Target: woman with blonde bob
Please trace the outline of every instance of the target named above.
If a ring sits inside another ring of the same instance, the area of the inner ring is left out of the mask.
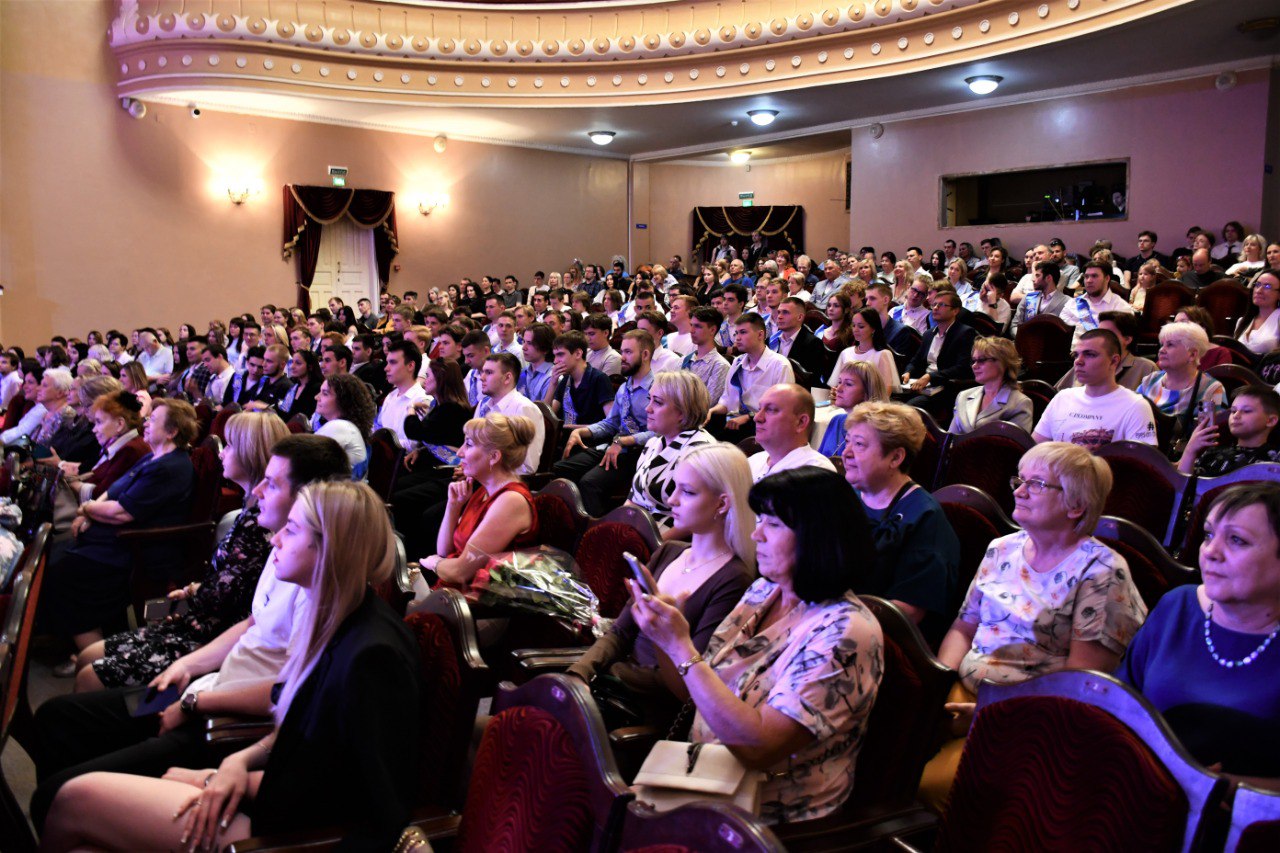
[[[1194,424],[1195,411],[1200,402],[1210,402],[1216,410],[1226,406],[1225,389],[1219,381],[1200,370],[1200,360],[1210,347],[1209,337],[1202,327],[1192,322],[1175,322],[1164,325],[1159,332],[1158,370],[1146,377],[1138,387],[1137,392],[1151,400],[1162,412],[1179,418],[1178,427],[1181,435],[1189,436]]]
[[[670,500],[676,488],[674,477],[676,466],[682,456],[702,445],[714,443],[716,439],[701,427],[707,418],[710,402],[706,385],[691,371],[664,371],[656,374],[651,385],[646,409],[648,430],[656,434],[646,443],[638,462],[627,504],[645,509],[651,513],[665,540],[685,540],[687,532],[674,523]]]
[[[283,671],[284,685],[275,712],[277,726],[270,735],[225,759],[217,769],[172,769],[161,779],[95,772],[68,781],[58,794],[46,824],[42,850],[220,849],[241,838],[331,826],[345,827],[343,848],[390,850],[409,817],[418,775],[417,718],[422,691],[416,643],[403,622],[369,587],[389,577],[395,558],[394,535],[382,500],[364,483],[322,482],[302,489],[282,530],[272,539],[277,576],[307,589],[309,604],[297,636],[302,640]],[[252,818],[239,808],[246,799],[253,802]]]
[[[987,423],[1002,421],[1011,423],[1030,433],[1034,427],[1032,401],[1021,392],[1017,378],[1022,361],[1012,340],[994,337],[981,337],[974,342],[971,359],[974,376],[980,386],[962,391],[957,397],[949,432],[958,435],[967,433]]]
[[[421,569],[435,573],[441,582],[464,586],[470,584],[491,555],[536,544],[538,531],[537,516],[530,491],[516,473],[535,434],[535,425],[529,418],[491,413],[485,417],[469,420],[464,426],[464,442],[459,450],[461,479],[450,484],[444,517],[437,536],[437,553],[421,560]]]
[[[666,541],[647,563],[660,594],[676,600],[689,625],[693,646],[702,654],[716,629],[736,605],[755,577],[755,545],[751,537],[755,522],[747,497],[752,485],[751,472],[744,453],[730,444],[714,443],[691,449],[675,463],[670,508],[674,525],[684,531],[683,541]],[[648,723],[667,724],[689,694],[668,658],[639,629],[629,604],[606,635],[596,642],[568,671],[590,684],[599,679],[615,697],[629,705]],[[609,727],[635,723],[607,710]]]
[[[210,567],[201,580],[169,593],[170,600],[189,599],[189,609],[185,614],[156,624],[116,634],[85,648],[77,658],[77,691],[146,684],[166,669],[170,664],[214,639],[226,629],[248,617],[258,581],[270,552],[268,531],[258,523],[260,510],[253,490],[263,478],[273,447],[290,432],[274,413],[240,413],[233,415],[225,424],[225,444],[221,453],[224,476],[242,488],[245,501],[230,530],[216,546]]]
[[[1081,447],[1066,442],[1045,442],[1029,450],[1020,461],[1018,475],[1012,479],[1015,502],[1013,517],[1023,529],[992,541],[937,656],[941,662],[958,671],[960,679],[948,708],[955,716],[953,732],[956,736],[926,768],[921,793],[936,804],[944,797],[954,776],[981,680],[1018,684],[1040,674],[1065,669],[1114,670],[1147,613],[1124,558],[1091,535],[1114,482],[1108,464]]]
[[[828,423],[819,447],[819,453],[828,457],[839,455],[843,452],[846,436],[845,426],[848,413],[863,402],[887,402],[890,398],[888,387],[876,366],[868,361],[851,361],[845,363],[832,384],[832,403],[840,411]]]

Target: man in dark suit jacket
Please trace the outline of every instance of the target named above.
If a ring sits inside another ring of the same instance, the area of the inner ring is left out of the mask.
[[[351,347],[353,358],[350,372],[362,381],[373,387],[375,402],[380,402],[390,388],[385,372],[385,363],[375,357],[380,351],[378,344],[378,336],[371,334],[360,334],[353,339]]]
[[[915,355],[908,364],[902,383],[917,395],[908,401],[910,405],[918,406],[930,412],[936,418],[943,417],[952,410],[958,388],[948,388],[948,379],[971,383],[974,379],[970,358],[976,334],[972,328],[957,321],[961,310],[960,297],[953,291],[943,290],[933,295],[931,313],[936,326],[925,334]],[[940,344],[935,346],[940,337]]]
[[[765,257],[768,250],[767,241],[760,232],[756,231],[751,234],[751,243],[744,252],[744,265],[749,273],[755,273],[757,270],[757,265],[761,258]]]
[[[260,402],[265,406],[253,406],[256,411],[272,407],[286,396],[293,384],[285,372],[290,355],[288,349],[282,345],[273,345],[266,348],[263,358],[263,376],[250,402]]]
[[[235,374],[231,381],[227,383],[221,403],[224,407],[234,402],[242,407],[249,401],[258,399],[268,383],[264,374],[265,346],[250,347],[245,356],[245,369]]]
[[[768,341],[769,348],[795,361],[817,381],[824,371],[825,354],[822,342],[803,323],[808,304],[796,297],[787,297],[780,302],[775,314],[776,330]]]

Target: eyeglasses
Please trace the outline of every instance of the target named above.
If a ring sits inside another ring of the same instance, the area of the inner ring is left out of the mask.
[[[999,359],[992,357],[975,357],[971,359],[971,364],[978,365],[996,361]]]
[[[1276,286],[1269,283],[1259,283],[1254,286],[1254,290],[1260,290],[1271,291],[1276,289]]]
[[[1025,484],[1030,495],[1037,496],[1043,494],[1046,489],[1052,489],[1060,491],[1064,491],[1063,486],[1051,484],[1039,479],[1026,479],[1019,476],[1012,476],[1009,481],[1012,491],[1016,491]]]

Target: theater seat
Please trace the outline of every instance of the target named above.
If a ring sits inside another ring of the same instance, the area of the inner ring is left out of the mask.
[[[1209,508],[1221,493],[1230,486],[1248,482],[1263,482],[1280,483],[1280,463],[1267,462],[1248,465],[1217,478],[1197,478],[1187,500],[1186,520],[1179,556],[1188,566],[1199,567],[1199,550],[1204,534],[1204,524]]]
[[[987,423],[964,435],[952,436],[948,443],[940,467],[936,485],[964,484],[978,488],[993,498],[1006,515],[1013,511],[1013,493],[1009,479],[1018,474],[1018,464],[1023,454],[1036,444],[1030,435],[1018,426],[1005,422]]]
[[[369,485],[384,502],[389,502],[394,491],[396,480],[403,465],[405,449],[394,432],[385,428],[376,430],[371,436],[369,444],[367,480]]]
[[[1149,612],[1163,595],[1176,586],[1199,582],[1199,574],[1194,569],[1178,564],[1150,534],[1131,522],[1116,517],[1102,516],[1096,525],[1093,535],[1124,557],[1136,586]]]
[[[960,563],[957,581],[957,596],[964,596],[992,541],[1016,531],[1018,527],[985,492],[968,485],[955,484],[943,487],[934,493],[960,543]]]
[[[708,802],[686,805],[659,815],[642,803],[632,803],[627,810],[620,848],[625,853],[783,853],[787,849],[770,829],[753,816],[731,805]]]
[[[1232,803],[1230,825],[1225,850],[1241,853],[1273,853],[1280,848],[1280,795],[1273,791],[1266,791],[1241,783],[1236,789]]]
[[[581,496],[575,484],[567,479],[555,479],[532,496],[538,517],[538,528],[544,544],[572,553],[580,537],[590,520],[582,503]]]
[[[1104,514],[1123,518],[1133,522],[1144,529],[1163,545],[1168,546],[1175,530],[1178,513],[1190,479],[1179,472],[1159,450],[1151,445],[1130,441],[1119,441],[1103,446],[1095,454],[1107,462],[1113,473],[1113,486],[1104,508]]]

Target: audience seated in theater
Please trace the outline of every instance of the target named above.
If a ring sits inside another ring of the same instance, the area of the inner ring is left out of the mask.
[[[832,370],[832,376],[839,376],[845,364],[853,362],[869,362],[875,367],[886,387],[893,388],[898,384],[898,374],[893,353],[889,346],[883,326],[883,318],[876,308],[868,306],[853,313],[851,317],[851,332],[854,343],[840,353]],[[876,299],[880,298],[881,294],[877,292]]]
[[[824,370],[825,358],[821,341],[804,324],[808,304],[797,297],[789,296],[782,300],[775,312],[775,332],[769,347],[782,356],[793,360],[812,376],[815,383]]]
[[[753,481],[757,482],[771,474],[799,467],[812,466],[834,471],[834,466],[827,457],[810,446],[815,410],[813,398],[809,391],[794,383],[781,383],[768,389],[761,399],[759,411],[755,415],[756,431],[755,436],[763,449],[749,457]]]
[[[1151,260],[1142,264],[1137,270],[1130,296],[1130,303],[1136,313],[1144,310],[1147,293],[1151,288],[1174,277],[1171,271],[1165,269],[1159,261]]]
[[[1197,761],[1236,780],[1271,789],[1280,789],[1280,648],[1270,650],[1280,627],[1280,487],[1273,483],[1244,483],[1223,491],[1209,511],[1199,555],[1203,583],[1180,586],[1164,595],[1130,645],[1116,675],[1142,692],[1154,705]]]
[[[259,524],[260,510],[255,492],[269,461],[272,448],[289,433],[283,422],[272,413],[238,413],[229,419],[225,428],[226,443],[221,454],[224,476],[245,491],[244,507],[225,537],[218,543],[205,578],[170,593],[170,600],[188,600],[189,610],[156,624],[117,634],[83,649],[76,662],[77,691],[138,685],[150,682],[177,659],[192,652],[213,639],[224,630],[248,617],[254,592],[269,552],[269,531]]]
[[[92,408],[98,398],[121,391],[122,386],[115,378],[99,375],[74,379],[69,402],[75,414],[74,420],[53,434],[49,441],[44,455],[35,454],[34,458],[43,463],[60,466],[64,472],[77,473],[83,467],[91,467],[100,455],[100,445],[93,433]]]
[[[141,363],[148,378],[153,381],[157,381],[160,377],[169,375],[174,372],[173,355],[168,346],[163,346],[155,333],[151,331],[142,331],[139,335],[140,350],[135,359]]]
[[[638,312],[634,318],[637,325],[637,329],[650,335],[654,342],[654,352],[651,361],[651,368],[654,372],[677,371],[681,369],[682,357],[661,345],[667,329],[666,319],[657,311],[647,310]]]
[[[1110,311],[1132,313],[1133,309],[1125,299],[1110,289],[1112,270],[1110,265],[1095,261],[1086,264],[1081,277],[1083,290],[1064,306],[1059,316],[1064,322],[1074,327],[1073,346],[1079,343],[1082,334],[1099,327],[1101,314]]]
[[[847,442],[842,455],[846,477],[872,527],[869,541],[874,543],[879,558],[855,579],[855,591],[892,600],[913,620],[933,647],[941,640],[956,602],[960,544],[938,502],[923,488],[911,480],[908,472],[926,437],[925,426],[916,409],[896,403],[861,403],[847,417]]]
[[[532,324],[521,333],[523,367],[518,378],[517,390],[531,401],[550,404],[554,398],[555,389],[553,355],[554,331],[546,324],[538,322]]]
[[[172,769],[161,779],[98,772],[76,778],[62,786],[45,825],[44,849],[173,849],[184,844],[210,850],[254,834],[282,833],[338,824],[350,828],[344,844],[350,849],[390,850],[408,820],[418,782],[417,748],[419,709],[423,691],[416,645],[408,629],[369,586],[387,579],[395,560],[394,538],[381,500],[364,484],[330,482],[305,487],[290,513],[288,524],[273,539],[278,576],[305,589],[313,604],[283,676],[283,688],[274,710],[277,726],[270,735],[225,759],[216,769]],[[241,805],[252,802],[252,817]]]
[[[22,417],[16,426],[0,434],[0,444],[11,445],[24,438],[37,451],[34,455],[45,456],[51,440],[75,421],[76,414],[69,402],[74,380],[69,369],[60,367],[44,370],[42,374],[33,374],[33,378],[24,384],[24,394],[36,404]]]
[[[342,446],[351,466],[353,479],[365,480],[368,463],[368,443],[377,411],[367,387],[361,380],[348,373],[336,373],[323,381],[316,399],[316,415],[324,421],[315,433],[335,440]]]
[[[275,403],[275,407],[282,419],[287,420],[301,413],[309,419],[315,412],[316,400],[322,379],[318,357],[315,352],[305,348],[296,350],[291,356],[287,365],[287,375],[291,384],[284,396]]]
[[[54,529],[57,534],[66,533],[76,516],[79,505],[108,490],[112,484],[134,466],[140,458],[149,452],[148,446],[141,436],[143,421],[137,397],[126,391],[117,390],[100,396],[90,405],[89,414],[92,424],[92,434],[100,449],[100,456],[91,466],[79,465],[73,462],[60,463],[66,487],[55,492]],[[87,466],[92,469],[80,475]]]
[[[685,541],[669,541],[655,552],[648,565],[659,594],[675,600],[690,628],[690,638],[696,652],[704,653],[714,631],[737,604],[755,576],[755,545],[750,536],[756,522],[746,499],[752,482],[746,459],[738,448],[721,443],[700,445],[682,456],[674,467],[674,490],[669,498],[672,529],[680,529]],[[606,633],[568,671],[590,684],[595,678],[617,679],[610,687],[630,700],[627,705],[653,724],[668,726],[689,694],[674,666],[650,638],[640,633],[630,603]],[[654,381],[657,389],[663,376]]]
[[[1002,333],[1009,328],[1012,312],[1009,304],[1003,295],[1008,283],[1004,273],[993,273],[984,279],[979,288],[977,311],[983,313],[996,323],[998,330]]]
[[[1094,450],[1114,441],[1128,440],[1151,444],[1156,442],[1154,417],[1146,398],[1117,384],[1116,372],[1120,363],[1120,344],[1116,334],[1103,328],[1084,333],[1074,347],[1073,358],[1075,378],[1081,385],[1059,391],[1052,399],[1034,429],[1033,438],[1037,441],[1066,441]]]
[[[818,450],[821,456],[828,457],[842,455],[846,442],[846,419],[849,412],[862,402],[888,402],[891,396],[879,373],[870,362],[846,362],[838,376],[833,378],[831,405],[838,411],[827,423]]]
[[[1175,434],[1181,437],[1189,436],[1197,419],[1203,416],[1202,406],[1212,406],[1212,413],[1226,406],[1226,393],[1222,384],[1199,369],[1199,360],[1210,344],[1204,331],[1198,324],[1174,322],[1163,326],[1159,333],[1160,347],[1157,362],[1160,369],[1146,378],[1139,387],[1138,392],[1149,399],[1164,413],[1176,417]]]
[[[933,291],[933,280],[929,274],[922,275],[911,278],[899,305],[891,310],[890,316],[902,324],[911,327],[922,335],[932,328],[933,322],[930,304],[930,297]],[[899,265],[906,265],[903,260]],[[895,287],[895,298],[898,291]],[[895,266],[895,274],[899,271]]]
[[[970,311],[976,311],[980,309],[978,293],[969,277],[967,266],[965,262],[958,259],[948,265],[946,271],[946,280],[954,290],[959,298],[964,309]]]
[[[1252,282],[1252,306],[1237,326],[1235,337],[1258,356],[1264,355],[1280,347],[1280,314],[1277,310],[1277,304],[1280,300],[1280,273],[1268,270],[1256,276]]]
[[[417,380],[421,365],[422,356],[416,346],[409,342],[397,341],[388,346],[385,373],[391,389],[384,398],[374,425],[374,429],[386,428],[394,432],[405,448],[411,451],[420,446],[417,441],[408,437],[405,432],[405,420],[417,402],[426,400],[427,395]]]
[[[1099,328],[1113,333],[1121,346],[1121,362],[1116,374],[1117,384],[1135,392],[1145,379],[1157,370],[1157,365],[1149,359],[1134,354],[1130,349],[1138,332],[1138,322],[1135,314],[1109,311],[1100,316]],[[1055,389],[1060,391],[1066,388],[1079,387],[1074,366],[1055,384]]]
[[[1217,477],[1253,463],[1280,461],[1280,450],[1271,444],[1271,434],[1280,419],[1280,396],[1271,387],[1256,385],[1242,387],[1234,393],[1228,421],[1228,432],[1234,443],[1219,444],[1220,428],[1212,421],[1199,419],[1178,462],[1178,469],[1185,474],[1203,477]]]
[[[1211,256],[1208,250],[1202,248],[1194,250],[1190,260],[1191,268],[1180,275],[1181,282],[1194,290],[1199,290],[1224,277],[1222,270],[1212,262]]]
[[[915,393],[910,403],[925,409],[939,419],[954,406],[956,389],[947,386],[952,379],[961,382],[972,382],[973,374],[970,359],[976,334],[972,328],[958,321],[961,308],[960,299],[953,290],[939,288],[932,297],[931,310],[934,327],[924,334],[920,346],[901,377],[903,391]]]
[[[223,396],[219,402],[219,406],[225,406],[234,403],[242,407],[259,396],[267,385],[267,380],[263,371],[265,354],[265,346],[255,346],[245,350],[243,361],[244,367],[233,375],[232,379],[226,386]]]
[[[1061,316],[1071,298],[1060,288],[1060,267],[1052,261],[1044,261],[1037,264],[1032,275],[1032,287],[1019,302],[1017,310],[1013,316],[1011,328],[1015,335],[1022,324],[1041,315]]]
[[[147,422],[144,438],[151,451],[100,495],[80,504],[70,530],[75,540],[51,559],[40,600],[41,631],[73,638],[77,652],[102,639],[102,628],[118,626],[129,603],[133,552],[117,540],[119,530],[185,523],[195,474],[187,448],[197,433],[196,413],[188,402],[166,399],[157,401]],[[178,545],[166,543],[146,549],[144,571],[161,571],[178,560]]]
[[[1048,260],[1058,265],[1060,272],[1060,288],[1070,295],[1076,293],[1079,288],[1080,281],[1083,271],[1067,258],[1065,243],[1059,238],[1052,238],[1047,245],[1049,251]]]
[[[10,351],[2,351],[0,355],[0,412],[6,411],[10,403],[22,388],[23,375],[20,369],[21,358],[17,353]]]
[[[1223,364],[1233,364],[1235,357],[1232,351],[1226,347],[1213,344],[1212,339],[1216,333],[1214,319],[1206,309],[1200,306],[1182,306],[1175,315],[1174,321],[1178,323],[1192,322],[1202,328],[1210,342],[1208,348],[1200,358],[1199,366],[1201,370],[1207,372],[1210,368]],[[1264,375],[1262,372],[1263,366],[1260,362],[1258,369],[1260,375]]]
[[[537,470],[545,437],[545,425],[542,415],[534,403],[516,389],[521,367],[519,360],[507,352],[493,352],[486,359],[481,371],[481,390],[484,396],[475,412],[477,418],[482,418],[491,412],[527,418],[535,425],[535,435],[529,443],[525,458],[517,467],[516,474],[530,474]]]
[[[587,358],[589,364],[607,376],[614,376],[622,374],[622,358],[620,353],[611,346],[610,342],[613,326],[612,320],[604,314],[588,314],[583,321],[583,331],[589,346]]]
[[[587,512],[594,516],[604,515],[606,498],[627,489],[634,476],[641,450],[653,434],[647,427],[647,405],[653,374],[650,367],[653,341],[649,333],[633,330],[624,335],[621,352],[623,384],[617,388],[612,409],[605,419],[576,429],[569,434],[562,459],[553,466],[554,475],[577,482]]]
[[[693,349],[682,359],[681,369],[693,373],[702,381],[708,391],[710,402],[718,402],[723,395],[731,363],[719,351],[716,344],[716,335],[724,318],[722,312],[712,307],[704,306],[693,309],[690,315],[690,341]]]
[[[665,540],[685,540],[689,532],[674,524],[671,499],[676,490],[675,471],[680,459],[697,448],[715,442],[714,437],[703,429],[709,407],[709,398],[705,387],[695,374],[682,371],[662,371],[654,374],[646,409],[648,430],[654,435],[646,443],[639,457],[627,504],[648,510]]]
[[[711,637],[703,656],[696,648],[689,622],[667,594],[648,595],[629,579],[633,600],[630,611],[641,631],[671,661],[697,709],[691,733],[693,743],[722,743],[750,769],[769,773],[761,794],[761,817],[768,823],[804,821],[833,813],[852,791],[856,760],[883,668],[882,636],[878,623],[851,590],[869,569],[866,520],[845,484],[832,472],[806,467],[774,474],[751,487],[749,505],[760,517],[754,532],[760,575]]]
[[[464,439],[463,427],[472,415],[460,367],[456,361],[442,359],[432,361],[421,379],[421,387],[427,396],[413,401],[411,408],[412,416],[406,418],[403,424],[404,435],[418,446],[408,453],[407,466],[414,469],[419,454],[426,451],[442,464],[453,464]]]
[[[615,391],[607,376],[589,364],[587,358],[589,347],[586,337],[579,331],[567,331],[557,336],[552,345],[554,364],[552,385],[554,389],[550,405],[566,426],[594,423],[604,419],[612,408]]]
[[[536,544],[538,535],[537,515],[529,489],[520,479],[517,472],[535,435],[534,423],[526,417],[493,413],[484,418],[476,418],[467,422],[464,429],[465,439],[460,451],[459,479],[449,484],[444,517],[437,536],[436,553],[419,560],[423,573],[432,572],[442,583],[464,587],[470,585],[492,555]]]
[[[34,359],[27,359],[23,364],[23,374],[21,390],[21,400],[30,406],[13,425],[0,433],[0,446],[11,444],[30,437],[39,426],[46,410],[38,401],[43,380],[44,368]],[[12,417],[17,413],[16,409],[6,414],[6,420],[12,421]]]
[[[974,377],[981,385],[961,392],[957,397],[949,432],[958,435],[965,434],[987,423],[1002,421],[1014,424],[1030,433],[1033,427],[1033,413],[1031,399],[1021,393],[1017,379],[1021,361],[1013,342],[1005,338],[983,337],[976,340],[973,347],[972,361]]]
[[[1013,517],[1023,529],[992,542],[940,647],[938,660],[957,671],[960,680],[951,693],[952,733],[954,737],[927,766],[920,791],[928,804],[939,804],[951,786],[982,680],[1016,684],[1040,674],[1065,669],[1113,670],[1147,613],[1124,558],[1091,535],[1111,489],[1112,475],[1107,463],[1074,445],[1053,441],[1036,447],[1024,454],[1013,482],[1015,505]]]
[[[758,313],[748,312],[738,317],[734,327],[735,348],[741,353],[731,363],[723,395],[712,409],[712,414],[726,414],[725,432],[719,438],[735,442],[754,433],[754,413],[758,411],[763,394],[775,384],[794,382],[794,374],[788,359],[767,348],[765,322]]]

